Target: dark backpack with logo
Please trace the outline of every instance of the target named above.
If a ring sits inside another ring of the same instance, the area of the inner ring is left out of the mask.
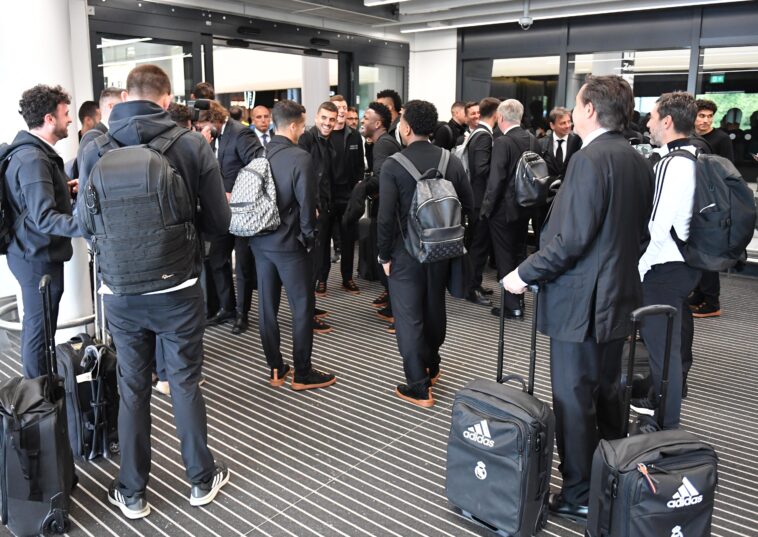
[[[462,208],[453,184],[445,178],[450,156],[450,152],[442,148],[441,160],[437,168],[428,170],[422,175],[409,159],[401,153],[396,153],[389,157],[399,163],[416,180],[416,188],[408,215],[407,232],[404,236],[405,245],[408,252],[421,263],[429,263],[454,258],[464,255],[464,228],[462,224]]]
[[[747,185],[738,170],[729,160],[717,155],[702,153],[696,156],[685,150],[675,150],[662,159],[678,156],[685,157],[695,162],[696,174],[696,185],[688,241],[681,241],[672,227],[671,234],[678,246],[686,263],[693,268],[709,271],[721,271],[734,266],[742,257],[754,234],[756,218],[756,206],[753,192]]]
[[[86,210],[79,210],[79,216],[84,228],[92,237],[92,247],[99,260],[100,272],[104,282],[114,294],[133,295],[169,289],[199,275],[201,267],[200,246],[194,224],[195,204],[185,180],[166,158],[165,153],[178,138],[190,131],[180,127],[173,127],[155,138],[149,144],[119,147],[108,133],[95,139],[101,157],[91,171],[85,193]]]
[[[518,161],[513,182],[517,202],[519,206],[526,208],[543,206],[547,204],[549,190],[554,179],[550,174],[548,165],[539,152],[539,148],[535,146],[537,140],[530,138],[530,149],[522,154]]]

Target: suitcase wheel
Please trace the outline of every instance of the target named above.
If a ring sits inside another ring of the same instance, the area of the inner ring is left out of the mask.
[[[118,442],[116,441],[111,441],[110,443],[109,441],[108,449],[111,454],[115,455],[120,453],[120,447]]]
[[[48,516],[43,526],[43,534],[53,533],[56,534],[63,534],[69,532],[71,525],[64,511],[56,510]]]

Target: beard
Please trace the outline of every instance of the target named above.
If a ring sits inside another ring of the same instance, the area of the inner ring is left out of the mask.
[[[64,125],[57,125],[54,134],[58,139],[63,139],[68,137],[68,125],[62,124]]]

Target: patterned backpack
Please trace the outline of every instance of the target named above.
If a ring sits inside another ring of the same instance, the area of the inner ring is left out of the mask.
[[[269,233],[276,230],[281,223],[277,203],[276,189],[269,161],[264,153],[262,157],[254,159],[239,172],[232,191],[230,201],[231,219],[229,229],[230,233],[236,236],[249,237]]]

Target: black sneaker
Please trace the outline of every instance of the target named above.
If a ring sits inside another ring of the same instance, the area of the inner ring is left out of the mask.
[[[696,318],[702,318],[717,317],[721,315],[721,310],[719,305],[714,305],[705,302],[701,304],[696,306],[689,306],[692,311],[692,316]]]
[[[314,310],[314,317],[319,318],[327,317],[328,315],[328,311],[315,307]]]
[[[216,464],[214,473],[212,477],[209,481],[203,483],[193,484],[191,488],[190,503],[193,506],[201,506],[206,505],[212,502],[220,490],[229,480],[230,476],[230,472],[225,463],[219,462]]]
[[[332,327],[317,317],[313,317],[312,326],[313,332],[317,334],[326,334],[332,332]]]
[[[289,365],[284,365],[281,369],[272,368],[270,374],[270,382],[271,386],[278,387],[284,385],[287,377],[291,372],[291,369]]]
[[[324,373],[312,368],[305,374],[300,374],[297,370],[291,383],[291,389],[298,391],[326,387],[335,383],[337,379],[335,375],[330,373]]]
[[[344,290],[354,295],[359,295],[360,291],[359,287],[355,284],[354,280],[351,279],[343,283],[342,286],[343,290]]]
[[[638,414],[651,416],[655,416],[655,412],[657,408],[657,403],[653,401],[646,397],[647,398],[640,398],[632,399],[630,404],[630,408]]]
[[[402,399],[421,407],[428,408],[432,407],[435,403],[435,401],[432,396],[431,387],[426,390],[420,389],[414,389],[404,384],[402,384],[397,386],[395,394]]]
[[[395,321],[392,311],[391,306],[389,305],[377,311],[377,315],[382,319],[391,323]]]
[[[326,296],[327,292],[326,286],[326,282],[320,281],[318,281],[316,285],[315,295],[318,297],[322,297]]]
[[[113,480],[109,486],[108,495],[108,499],[109,503],[119,508],[124,516],[132,520],[143,518],[149,515],[151,511],[150,505],[148,503],[144,492],[135,493],[131,496],[124,495],[119,488],[117,480]]]
[[[484,295],[493,295],[494,291],[492,288],[490,288],[481,286],[477,289]]]
[[[389,301],[389,294],[385,289],[378,297],[372,301],[372,307],[379,309],[383,308],[388,305]]]

